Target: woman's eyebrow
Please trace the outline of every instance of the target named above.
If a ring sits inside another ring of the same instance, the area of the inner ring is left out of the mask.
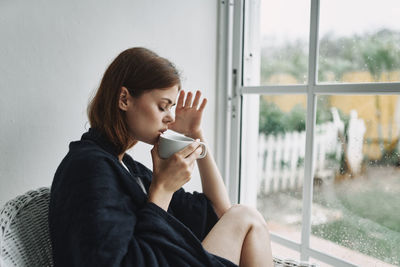
[[[173,103],[172,100],[171,100],[168,98],[162,98],[162,100],[166,100],[170,105],[171,103],[173,107],[174,105],[175,107],[176,103]]]

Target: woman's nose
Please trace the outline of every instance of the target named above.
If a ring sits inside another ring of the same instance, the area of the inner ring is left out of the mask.
[[[171,111],[170,110],[166,116],[165,116],[163,121],[167,123],[173,123],[175,120],[175,114]]]

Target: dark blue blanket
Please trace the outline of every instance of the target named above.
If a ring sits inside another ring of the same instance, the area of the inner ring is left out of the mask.
[[[181,266],[237,266],[227,260],[209,253],[203,249],[201,242],[216,222],[217,216],[205,195],[200,193],[188,193],[181,189],[174,194],[167,212],[154,204],[147,202],[147,198],[133,177],[139,177],[143,182],[147,191],[151,182],[152,172],[126,154],[122,160],[128,168],[129,172],[119,162],[113,146],[97,131],[90,129],[79,141],[70,143],[70,150],[56,171],[51,190],[49,217],[50,232],[56,266]]]

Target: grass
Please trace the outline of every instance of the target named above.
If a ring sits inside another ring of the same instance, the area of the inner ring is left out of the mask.
[[[315,210],[323,208],[323,212],[327,214],[325,222],[321,224],[312,224],[312,234],[335,243],[391,264],[400,266],[400,168],[387,168],[371,167],[366,170],[365,174],[353,179],[344,180],[340,183],[315,185],[314,190],[313,201]],[[258,199],[258,208],[266,218],[270,218],[279,223],[301,231],[302,193],[300,188],[296,191],[290,191],[267,194],[259,194]],[[328,216],[338,212],[342,216]]]
[[[329,223],[312,227],[312,234],[331,241],[354,250],[392,264],[399,265],[400,261],[400,250],[399,246],[400,242],[400,238],[399,233],[394,234],[384,228],[380,228],[375,226],[375,230],[371,230],[372,226],[367,221],[360,224],[359,219],[346,218],[342,220],[336,221]]]
[[[312,233],[315,235],[381,260],[396,265],[400,265],[400,180],[399,171],[395,176],[384,175],[372,172],[368,176],[344,182],[329,188],[317,189],[314,196],[314,201],[324,206],[341,210],[344,216],[339,220],[329,222],[325,224],[312,226]]]

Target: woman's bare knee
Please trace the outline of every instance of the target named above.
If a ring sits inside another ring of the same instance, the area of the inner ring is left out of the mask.
[[[232,216],[234,217],[238,224],[243,224],[250,227],[254,226],[258,226],[263,227],[267,229],[267,225],[264,218],[258,210],[252,207],[240,204],[237,204],[233,206],[226,212],[228,213]]]
[[[267,225],[263,216],[254,208],[247,206],[243,205],[239,205],[234,212],[239,213],[238,220],[243,224],[248,225],[249,229],[247,233],[244,241],[242,245],[240,260],[240,266],[272,266],[272,256],[271,252],[269,231]]]
[[[255,210],[243,205],[234,205],[227,211],[223,215],[205,238],[202,243],[205,249],[210,252],[220,256],[226,257],[232,261],[238,263],[239,261],[243,243],[249,231],[256,225],[261,225],[262,216],[258,214]]]
[[[226,258],[237,264],[239,264],[245,238],[251,232],[256,233],[257,236],[264,239],[266,235],[262,234],[265,233],[268,235],[265,221],[262,215],[255,209],[248,206],[238,204],[231,207],[220,219],[210,232],[205,238],[202,243],[206,250],[212,253]]]

